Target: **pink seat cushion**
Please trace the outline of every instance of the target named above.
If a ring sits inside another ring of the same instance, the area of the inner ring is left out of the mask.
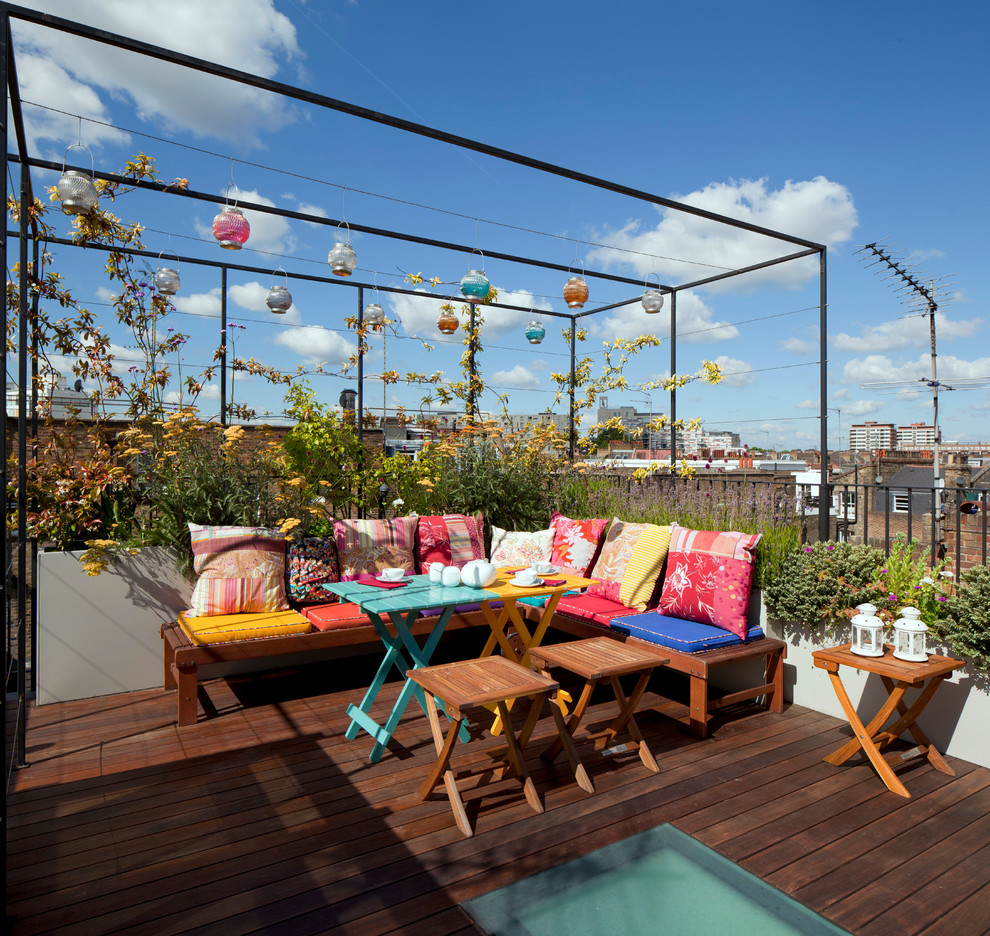
[[[306,617],[317,630],[328,631],[363,626],[370,626],[370,619],[360,611],[357,605],[353,603],[337,603],[331,604],[306,606],[299,609],[299,613]]]
[[[613,617],[634,613],[632,609],[620,603],[604,597],[585,593],[571,596],[565,594],[560,600],[557,606],[557,613],[562,613],[577,618],[608,626]]]

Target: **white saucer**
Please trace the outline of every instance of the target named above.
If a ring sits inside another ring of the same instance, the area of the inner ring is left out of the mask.
[[[387,584],[394,584],[401,583],[405,581],[407,577],[405,576],[401,576],[397,578],[387,578],[381,575],[375,575],[374,578],[378,581]]]
[[[550,568],[544,571],[539,571],[538,574],[539,576],[550,575],[559,572],[558,568],[552,565]]]
[[[509,583],[517,587],[533,587],[540,586],[544,584],[543,580],[539,578],[532,582],[521,582],[514,578]]]

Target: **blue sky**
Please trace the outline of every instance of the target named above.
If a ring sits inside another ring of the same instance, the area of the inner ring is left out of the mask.
[[[855,421],[930,422],[931,395],[917,380],[930,376],[928,319],[910,315],[891,288],[856,256],[858,246],[887,238],[927,273],[954,283],[937,318],[939,379],[990,378],[985,218],[987,198],[985,96],[990,9],[984,3],[835,3],[824,9],[790,4],[501,3],[495,7],[454,3],[149,0],[139,6],[104,0],[49,0],[28,5],[600,177],[828,245],[830,445]],[[759,238],[724,231],[638,202],[349,117],[315,109],[15,23],[18,68],[34,154],[58,161],[79,133],[78,120],[34,104],[85,116],[81,132],[99,167],[113,172],[138,150],[155,156],[163,177],[186,177],[195,190],[222,194],[233,179],[242,199],[554,262],[679,283],[790,251]],[[818,447],[818,277],[815,263],[791,265],[678,297],[677,373],[693,373],[704,358],[718,361],[730,377],[718,388],[693,384],[678,393],[677,416],[702,418],[706,429],[736,429],[750,445]],[[295,308],[281,319],[263,305],[272,276],[229,275],[228,317],[242,325],[234,352],[288,370],[322,363],[333,372],[355,347],[342,319],[356,311],[355,290],[292,281],[293,272],[325,274],[334,228],[254,216],[248,249],[222,252],[208,232],[214,211],[209,204],[136,195],[114,210],[145,225],[148,248],[287,270]],[[540,412],[554,403],[550,374],[570,366],[559,319],[544,317],[548,338],[536,348],[522,337],[529,314],[491,311],[487,315],[481,368],[490,386],[509,395],[511,412]],[[375,340],[367,363],[366,404],[419,408],[423,390],[373,380],[383,370],[459,373],[460,341],[442,341],[435,328],[436,301],[378,295],[399,334]],[[401,286],[403,270],[456,283],[473,257],[355,233],[359,280]],[[218,335],[219,274],[191,265],[183,268],[174,327],[193,336],[182,352],[184,374],[208,363]],[[665,342],[626,366],[633,387],[669,374],[668,314],[646,317],[637,305],[585,318],[590,340],[579,349],[600,363],[602,341],[652,330]],[[562,312],[564,274],[488,259],[485,271],[506,302]],[[945,441],[990,441],[990,393],[983,389],[941,394],[940,415]],[[57,261],[79,299],[110,314],[101,262],[63,248]],[[278,413],[282,395],[238,374],[234,398]],[[637,288],[589,278],[589,308],[633,297]],[[608,403],[667,412],[666,393],[610,392]],[[322,398],[333,404],[348,381],[332,376],[312,378]],[[923,392],[884,395],[862,384],[882,380],[917,384]],[[218,404],[216,386],[199,401],[205,413]],[[126,371],[127,335],[113,333]],[[52,184],[52,174],[36,173],[35,185]]]

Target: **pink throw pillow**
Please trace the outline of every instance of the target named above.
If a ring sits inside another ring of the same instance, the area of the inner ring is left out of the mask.
[[[550,526],[554,533],[551,557],[550,561],[563,571],[586,577],[594,562],[605,530],[608,524],[608,519],[570,519],[555,511],[551,517]]]
[[[446,514],[441,516],[420,516],[418,520],[415,550],[416,566],[420,572],[427,572],[432,561],[462,568],[469,560],[485,559],[481,519],[463,514]]]

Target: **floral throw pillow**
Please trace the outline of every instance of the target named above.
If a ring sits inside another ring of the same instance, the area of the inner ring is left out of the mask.
[[[601,542],[603,534],[608,523],[608,519],[589,519],[579,520],[567,518],[554,510],[551,519],[550,526],[554,534],[550,561],[563,570],[580,576],[585,577],[591,568]]]
[[[470,560],[485,558],[483,539],[482,522],[480,518],[461,514],[447,514],[439,516],[420,516],[418,520],[415,551],[416,565],[420,572],[427,572],[430,564],[436,562],[461,568]]]
[[[201,616],[280,611],[289,610],[285,592],[285,568],[286,540],[280,530],[266,528],[230,526],[208,526],[189,523],[194,569],[198,576],[192,595],[188,616]]]
[[[363,573],[378,574],[384,567],[400,567],[409,572],[415,572],[414,552],[417,516],[405,516],[386,520],[334,520],[334,532],[340,568],[340,581],[351,581]]]
[[[698,531],[683,527],[675,527],[659,609],[665,615],[717,626],[733,633],[745,640],[747,633],[747,614],[756,550],[761,534],[744,534],[736,532]]]
[[[335,544],[332,538],[308,537],[295,541],[289,543],[286,565],[286,580],[288,597],[293,604],[334,603],[339,597],[322,588],[322,584],[338,582],[340,578]]]
[[[524,567],[538,561],[549,561],[551,553],[554,531],[550,529],[533,532],[525,532],[507,531],[493,525],[492,532],[491,562],[498,567]]]
[[[671,538],[671,527],[645,523],[628,523],[615,519],[610,526],[600,555],[591,574],[598,581],[588,588],[588,593],[619,602],[629,608],[640,611],[646,610],[655,592],[667,556]]]

